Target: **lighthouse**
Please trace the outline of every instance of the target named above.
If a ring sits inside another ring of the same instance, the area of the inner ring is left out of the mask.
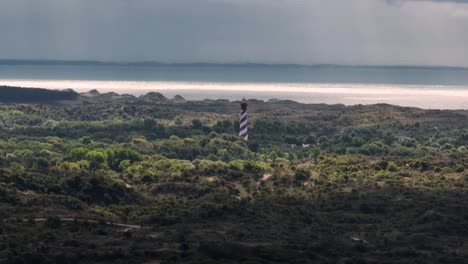
[[[248,140],[248,120],[247,105],[248,105],[245,99],[246,98],[244,98],[241,103],[240,125],[239,136],[240,137],[246,141]]]

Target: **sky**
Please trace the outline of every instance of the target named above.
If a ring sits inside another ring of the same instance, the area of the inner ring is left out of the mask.
[[[435,65],[468,67],[468,0],[65,0],[0,0],[0,59],[42,59],[65,60],[193,62],[231,63],[284,63],[307,64],[384,65]]]

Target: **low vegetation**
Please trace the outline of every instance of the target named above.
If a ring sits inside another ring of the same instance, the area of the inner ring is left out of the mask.
[[[237,137],[239,103],[223,101],[173,102],[156,103],[134,97],[120,100],[87,98],[66,104],[7,104],[0,107],[0,263],[50,263],[105,262],[138,263],[155,261],[162,263],[462,263],[467,262],[468,214],[468,115],[466,111],[425,110],[384,105],[350,106],[305,105],[284,101],[250,101],[250,141],[246,142]]]

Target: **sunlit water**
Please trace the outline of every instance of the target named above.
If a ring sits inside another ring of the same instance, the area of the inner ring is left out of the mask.
[[[212,99],[221,99],[238,100],[244,97],[264,100],[273,99],[287,99],[305,103],[344,104],[348,105],[386,103],[397,105],[436,109],[468,109],[468,71],[463,69],[437,68],[345,68],[335,67],[227,66],[170,66],[74,65],[0,65],[0,85],[57,89],[65,89],[70,88],[80,92],[96,89],[102,92],[112,92],[140,95],[152,91],[158,91],[169,97],[178,94],[189,100]]]

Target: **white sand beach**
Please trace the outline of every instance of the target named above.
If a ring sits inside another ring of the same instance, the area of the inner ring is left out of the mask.
[[[0,85],[57,89],[71,89],[81,92],[97,89],[101,92],[111,92],[132,94],[137,96],[152,91],[160,92],[167,96],[179,94],[188,100],[219,99],[237,100],[243,97],[265,100],[274,99],[292,100],[304,103],[318,103],[351,105],[385,103],[403,106],[409,106],[430,109],[468,109],[468,88],[460,86],[401,85],[361,84],[327,84],[305,83],[242,83],[190,82],[131,81],[106,81],[84,80],[27,80],[16,79],[12,80],[0,80]]]

